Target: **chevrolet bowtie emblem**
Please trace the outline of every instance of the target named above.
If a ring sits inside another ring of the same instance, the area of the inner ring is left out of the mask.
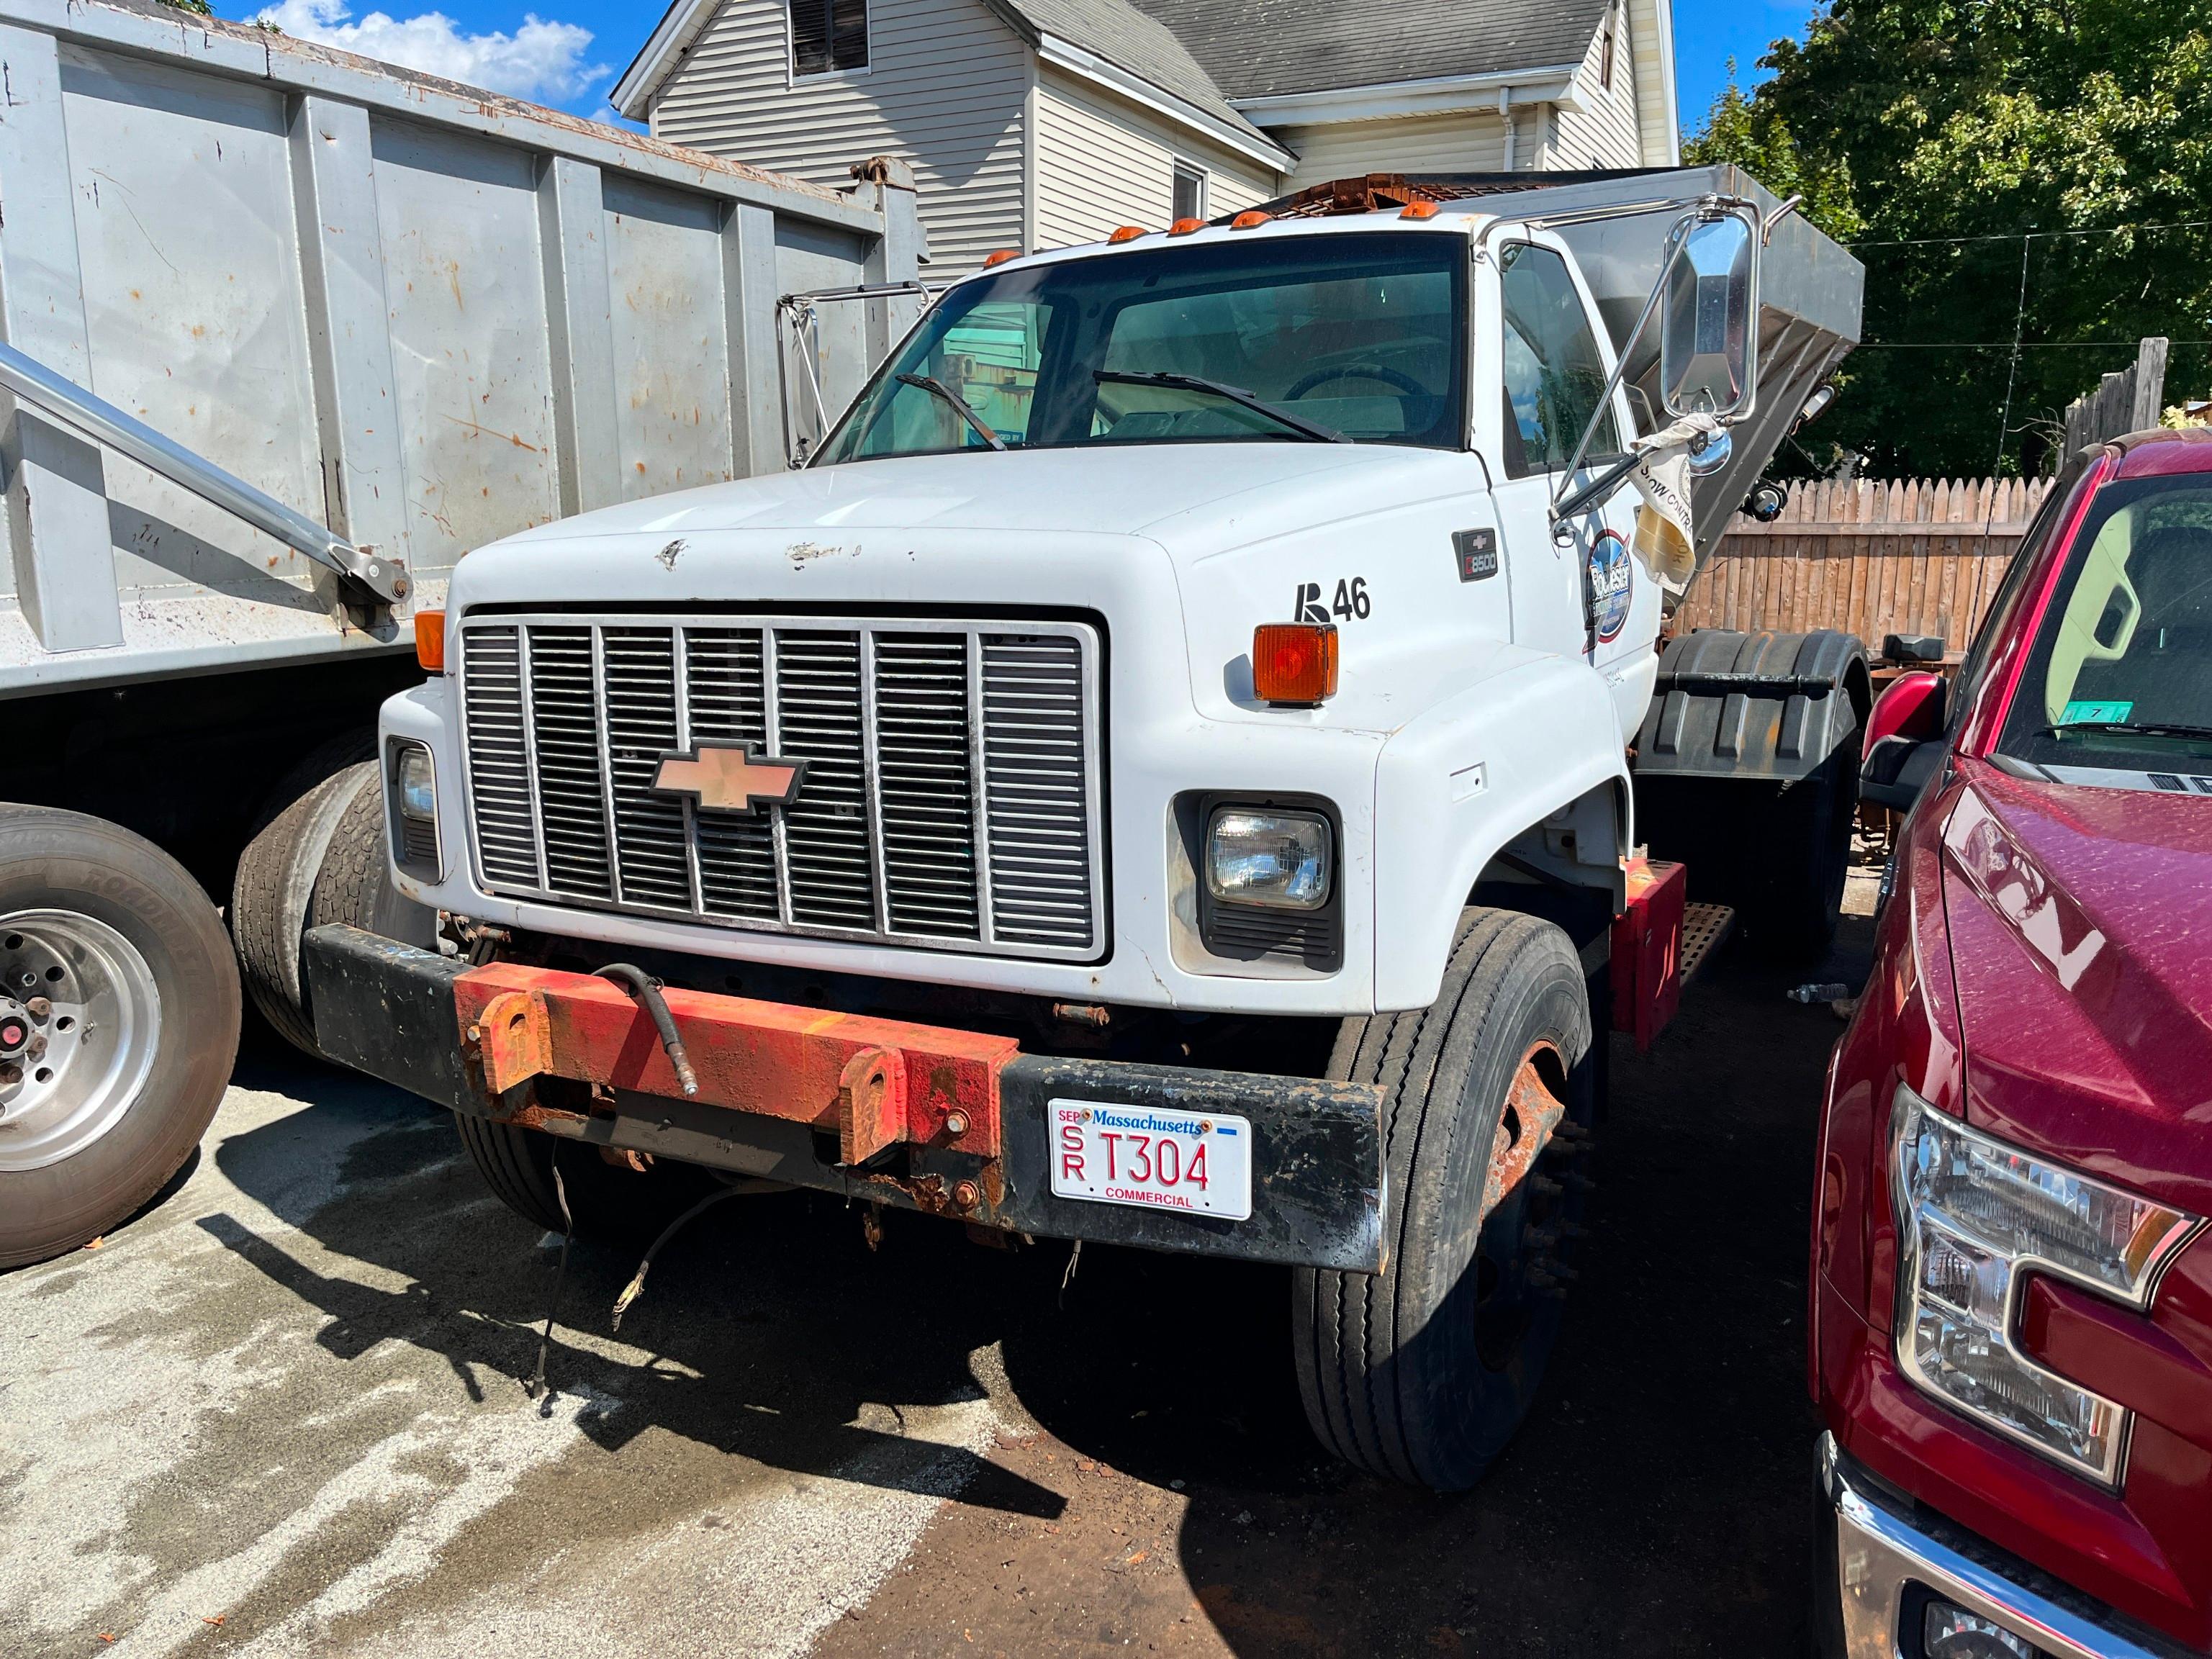
[[[755,811],[766,805],[787,805],[795,797],[807,763],[756,757],[749,745],[702,744],[694,750],[672,752],[661,757],[653,787],[656,793],[692,795],[701,811],[731,812]]]

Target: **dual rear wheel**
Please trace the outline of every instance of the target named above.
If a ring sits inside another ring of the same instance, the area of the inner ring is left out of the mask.
[[[227,1085],[239,1037],[240,987],[222,921],[196,881],[168,855],[133,833],[87,815],[40,806],[0,804],[0,1268],[41,1260],[81,1245],[141,1208],[183,1167],[208,1126]]]

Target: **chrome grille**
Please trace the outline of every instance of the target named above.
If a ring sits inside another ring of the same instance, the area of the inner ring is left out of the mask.
[[[787,617],[585,618],[562,615],[465,621],[460,656],[470,813],[480,878],[490,892],[741,927],[1032,957],[1094,957],[1103,937],[1097,638],[1084,625]],[[807,763],[796,799],[758,812],[711,811],[652,788],[662,757],[706,744],[748,744],[756,755]]]

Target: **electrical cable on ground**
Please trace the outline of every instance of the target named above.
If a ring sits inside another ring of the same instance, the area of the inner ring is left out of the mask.
[[[709,1206],[750,1188],[732,1183],[701,1199],[667,1225],[647,1249],[635,1273],[614,1302],[611,1330],[618,1333],[623,1315],[642,1293],[646,1279],[656,1255],[681,1228]]]
[[[550,1161],[563,1225],[561,1249],[556,1278],[542,1334],[535,1371],[525,1391],[528,1398],[538,1399],[545,1387],[550,1336],[559,1310],[573,1232],[573,1218],[565,1192],[565,1185],[558,1164],[558,1141],[554,1142]]]

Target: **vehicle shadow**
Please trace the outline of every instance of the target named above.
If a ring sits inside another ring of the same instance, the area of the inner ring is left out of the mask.
[[[1090,1246],[1065,1286],[1066,1247],[981,1250],[950,1224],[894,1212],[872,1251],[855,1210],[821,1194],[738,1198],[709,1211],[665,1249],[611,1345],[606,1313],[636,1264],[631,1253],[577,1246],[549,1372],[564,1395],[618,1397],[626,1409],[586,1419],[586,1432],[616,1447],[652,1425],[782,1470],[836,1474],[1050,1521],[1066,1507],[1048,1487],[963,1452],[948,1484],[940,1447],[902,1437],[899,1408],[978,1398],[975,1352],[997,1343],[1013,1399],[1058,1442],[1124,1474],[1182,1492],[1181,1574],[1215,1630],[1241,1654],[1783,1654],[1803,1645],[1814,1424],[1803,1389],[1806,1221],[1822,1071],[1841,1023],[1782,994],[1803,979],[1863,980],[1872,924],[1850,917],[1828,963],[1789,971],[1736,956],[1717,965],[1648,1056],[1615,1036],[1611,1112],[1601,1127],[1588,1238],[1559,1348],[1529,1422],[1474,1492],[1444,1498],[1358,1475],[1330,1461],[1307,1431],[1291,1364],[1286,1271]],[[232,1137],[215,1154],[222,1173],[331,1253],[398,1274],[404,1291],[338,1278],[228,1215],[202,1223],[243,1260],[330,1316],[316,1340],[343,1358],[395,1338],[445,1356],[461,1389],[519,1389],[533,1366],[558,1253],[486,1192],[442,1111],[342,1073],[262,1082],[363,1120],[329,1194],[292,1191],[298,1154],[267,1129]]]
[[[787,1194],[732,1199],[702,1215],[656,1257],[647,1292],[609,1337],[611,1304],[637,1266],[637,1254],[580,1242],[572,1248],[546,1372],[552,1399],[620,1401],[622,1409],[582,1413],[583,1431],[611,1450],[653,1427],[771,1467],[935,1495],[958,1489],[968,1504],[1050,1519],[1064,1507],[1060,1497],[966,1450],[906,1436],[906,1411],[984,1398],[969,1356],[994,1340],[1006,1258],[972,1248],[957,1231],[922,1225],[895,1230],[880,1252],[866,1247],[858,1212],[820,1194]],[[313,1340],[337,1358],[351,1361],[390,1340],[441,1355],[472,1401],[499,1389],[520,1392],[534,1369],[561,1253],[491,1196],[459,1144],[448,1113],[366,1080],[262,1051],[244,1058],[236,1080],[313,1102],[313,1111],[351,1119],[335,1184],[300,1180],[298,1132],[283,1119],[228,1137],[213,1152],[217,1170],[239,1189],[301,1231],[319,1249],[225,1212],[203,1217],[198,1224],[243,1261],[325,1316]],[[355,1278],[355,1262],[383,1271]]]

